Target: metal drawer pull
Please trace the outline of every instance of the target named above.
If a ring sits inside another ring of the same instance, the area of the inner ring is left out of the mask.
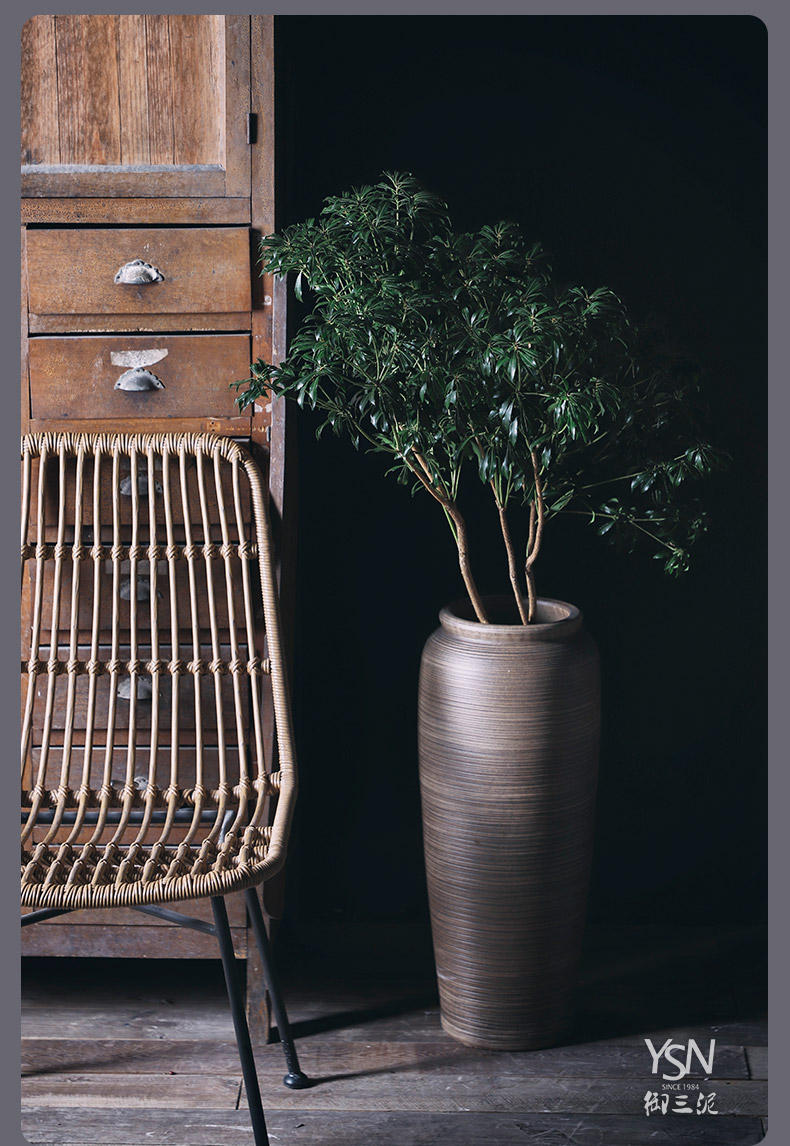
[[[137,698],[138,702],[147,702],[151,701],[153,692],[153,685],[151,680],[145,677],[137,679]],[[131,699],[131,677],[123,677],[120,682],[117,689],[117,694],[120,699]]]
[[[150,599],[150,579],[144,576],[140,576],[137,582],[137,592],[136,596],[138,601],[146,601]],[[121,599],[131,601],[131,578],[126,578],[120,581],[119,592]],[[161,598],[163,595],[161,590],[157,590],[157,597]]]
[[[137,392],[148,391],[156,389],[163,389],[164,385],[160,379],[150,371],[143,368],[137,367],[124,372],[117,380],[114,388],[126,391]]]
[[[158,268],[138,258],[131,261],[121,266],[114,276],[114,283],[136,285],[141,285],[164,281],[164,276]]]
[[[132,497],[132,481],[131,474],[127,474],[119,483],[119,491],[122,497]],[[149,486],[147,473],[140,473],[137,478],[137,487],[139,495],[147,495]],[[154,489],[157,494],[161,494],[164,490],[158,481],[154,481]]]

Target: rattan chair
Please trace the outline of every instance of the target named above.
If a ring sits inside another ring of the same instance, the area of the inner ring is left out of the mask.
[[[276,874],[284,863],[296,792],[296,769],[265,488],[251,455],[231,439],[202,434],[90,435],[55,433],[23,437],[21,540],[23,604],[22,697],[22,882],[23,926],[75,909],[129,907],[217,935],[227,985],[256,1145],[268,1139],[224,897],[243,891],[287,1063],[286,1086],[310,1085],[299,1065],[277,983],[256,887]],[[210,897],[215,926],[162,905],[204,897]],[[276,760],[264,758],[273,722]]]

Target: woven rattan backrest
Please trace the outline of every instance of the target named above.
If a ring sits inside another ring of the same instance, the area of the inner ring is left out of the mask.
[[[255,885],[275,872],[283,863],[296,789],[295,761],[265,489],[252,457],[234,441],[212,435],[108,435],[42,434],[23,438],[21,540],[23,597],[28,603],[27,641],[22,651],[22,891],[25,905],[69,908],[158,902],[219,894]],[[272,721],[276,731],[277,763],[265,758]]]

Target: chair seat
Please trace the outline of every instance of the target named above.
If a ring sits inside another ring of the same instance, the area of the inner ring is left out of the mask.
[[[229,831],[220,845],[207,838],[198,845],[184,843],[169,845],[134,843],[126,846],[111,844],[37,844],[32,851],[22,850],[22,906],[33,908],[79,909],[156,904],[227,894],[254,886],[270,875],[267,859],[272,830],[248,827],[238,831]]]

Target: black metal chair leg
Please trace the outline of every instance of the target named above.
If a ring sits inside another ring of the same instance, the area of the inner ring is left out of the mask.
[[[268,938],[259,901],[255,889],[250,888],[245,893],[248,913],[260,955],[267,988],[269,993],[281,1043],[283,1047],[288,1072],[283,1079],[284,1084],[291,1089],[304,1089],[310,1087],[312,1083],[308,1076],[301,1070],[283,998],[280,989],[275,969],[271,945]]]
[[[255,1146],[269,1146],[269,1141],[245,1010],[243,995],[239,984],[232,941],[224,897],[211,897],[213,912],[235,1032],[254,1137]]]

